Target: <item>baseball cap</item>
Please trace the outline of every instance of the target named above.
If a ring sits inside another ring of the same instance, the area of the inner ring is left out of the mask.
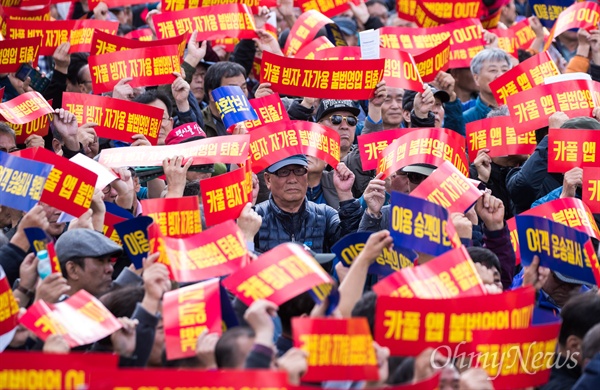
[[[577,117],[569,119],[562,124],[561,128],[566,129],[583,129],[600,130],[600,122],[593,118],[581,116],[582,117]]]
[[[122,248],[110,239],[97,231],[89,229],[74,229],[66,232],[60,236],[55,245],[56,254],[60,262],[63,263],[73,258],[82,258],[86,257],[99,258],[111,255],[118,256],[123,252]]]
[[[450,98],[450,96],[447,92],[443,90],[439,90],[433,87],[431,87],[432,93],[433,91],[434,98],[438,98],[442,103],[446,103],[449,102]]]
[[[268,167],[266,171],[270,173],[274,173],[280,169],[289,165],[298,165],[306,167],[308,166],[308,161],[306,155],[293,155],[277,162]]]
[[[317,110],[316,117],[316,121],[318,122],[331,113],[337,111],[347,111],[351,113],[357,117],[360,113],[360,109],[355,106],[354,105],[352,100],[344,100],[326,99],[321,101]]]
[[[196,122],[184,124],[172,130],[167,136],[165,140],[165,145],[173,145],[196,140],[206,138],[206,133],[202,129]]]
[[[358,32],[358,27],[356,22],[354,19],[346,17],[335,17],[331,20],[338,26],[340,30],[343,34],[348,35],[355,36]]]
[[[574,278],[569,277],[565,275],[555,271],[553,271],[553,272],[557,278],[561,281],[565,283],[578,285],[582,285],[591,286],[591,284]]]

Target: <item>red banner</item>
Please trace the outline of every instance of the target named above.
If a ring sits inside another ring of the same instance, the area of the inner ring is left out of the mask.
[[[571,118],[579,116],[591,116],[593,108],[597,106],[593,83],[586,80],[572,80],[537,86],[529,90],[507,97],[507,103],[517,135],[529,132],[543,127],[548,126],[548,117],[559,110]]]
[[[521,134],[517,136],[510,117],[493,117],[467,123],[466,130],[469,156],[474,160],[479,150],[484,149],[489,149],[488,156],[494,157],[523,154],[532,154],[537,146],[535,131]]]
[[[600,213],[600,167],[594,168],[586,168],[583,175],[582,194],[582,199],[589,208],[591,212],[596,213]]]
[[[168,360],[178,359],[196,356],[196,346],[198,337],[205,329],[210,333],[221,334],[221,313],[219,279],[212,279],[204,282],[191,285],[167,292],[163,295],[163,313],[165,338],[166,354]]]
[[[114,35],[105,33],[97,29],[92,36],[90,55],[100,55],[119,51],[156,46],[163,46],[178,45],[180,58],[182,57],[186,48],[188,39],[188,34],[160,40],[148,41],[130,39]]]
[[[12,290],[5,273],[1,267],[0,270],[0,337],[3,338],[10,337],[11,341],[13,336],[4,336],[17,327],[19,323],[18,316],[19,310],[19,306],[14,298]],[[0,343],[0,351],[4,350],[6,346],[4,343]],[[6,344],[10,344],[10,340],[6,343]]]
[[[143,134],[152,145],[156,145],[164,111],[165,110],[144,104],[102,96],[64,92],[62,103],[64,109],[74,114],[80,126],[86,123],[93,122],[98,124],[94,129],[98,136],[112,140],[118,140],[129,143],[133,142],[132,136],[136,134]]]
[[[154,221],[159,227],[161,234],[167,237],[182,238],[193,236],[201,232],[202,228],[200,220],[200,216],[199,205],[197,196],[188,196],[179,198],[162,198],[144,199],[140,201],[142,206],[143,214],[152,217]]]
[[[553,172],[564,173],[575,167],[579,167],[584,168],[584,173],[587,168],[600,168],[600,159],[597,152],[597,145],[600,141],[597,130],[575,129],[564,129],[550,129],[548,135],[548,172]]]
[[[164,236],[154,228],[149,228],[149,236],[152,250],[160,253],[159,262],[166,264],[170,270],[173,280],[185,283],[198,281],[230,274],[245,265],[247,261],[247,250],[245,240],[241,231],[234,221],[230,220],[206,231],[186,238],[174,238]]]
[[[451,213],[466,213],[483,194],[476,186],[449,161],[445,161],[415,189],[409,195],[427,200],[444,207]]]
[[[544,50],[547,50],[550,46],[555,37],[557,37],[564,32],[576,28],[580,28],[588,30],[597,28],[598,23],[600,19],[600,5],[593,2],[579,2],[572,5],[568,8],[560,13],[550,33],[550,37],[547,39]]]
[[[95,185],[97,178],[97,174],[66,159],[42,147],[28,148],[15,153],[21,157],[53,165],[53,168],[46,180],[40,201],[69,214],[78,217],[85,213],[90,207],[92,198],[95,191]]]
[[[80,26],[71,31],[69,41],[71,45],[68,53],[85,52],[90,52],[92,47],[92,39],[95,31],[101,31],[111,35],[116,34],[118,27],[118,22],[105,20],[107,21],[97,21],[92,25]]]
[[[518,59],[517,46],[517,42],[516,37],[514,31],[509,29],[498,28],[496,29],[489,30],[490,33],[495,34],[498,38],[498,47],[503,50],[510,55]]]
[[[438,73],[446,71],[449,67],[450,55],[450,37],[440,44],[431,49],[425,51],[417,55],[413,56],[419,73],[423,82],[429,83],[434,81]]]
[[[121,324],[117,320],[102,304],[102,303],[84,290],[80,290],[65,301],[55,304],[50,304],[40,300],[35,302],[20,319],[20,322],[37,336],[44,341],[52,334],[62,335],[71,348],[96,342],[122,328]]]
[[[250,153],[253,172],[258,173],[274,163],[292,155],[301,154],[316,156],[335,168],[340,161],[340,138],[337,132],[325,126],[306,121],[293,121],[287,122],[281,121],[263,126],[251,132]]]
[[[279,121],[288,121],[290,120],[284,105],[281,100],[279,94],[275,93],[264,97],[249,100],[250,104],[258,116],[258,120],[249,120],[243,123],[249,131],[256,127]]]
[[[294,6],[300,8],[301,11],[304,12],[312,10],[317,11],[324,15],[328,17],[333,17],[342,13],[348,11],[349,7],[348,3],[352,2],[359,6],[359,2],[356,0],[334,0],[326,2],[314,0],[294,0]]]
[[[526,18],[518,23],[513,25],[508,29],[513,31],[516,39],[517,49],[522,49],[527,50],[535,39],[535,33],[530,26],[529,20],[530,19]]]
[[[135,40],[143,41],[145,42],[152,41],[153,39],[153,33],[151,29],[149,28],[143,28],[135,30],[134,30],[124,36],[124,38]]]
[[[13,21],[49,21],[51,17],[50,12],[50,5],[47,3],[43,3],[42,7],[28,8],[12,7],[4,6],[0,7],[0,24],[1,28],[0,35],[6,36],[6,22],[10,20]]]
[[[446,299],[459,297],[487,295],[487,293],[476,269],[465,247],[461,246],[445,253],[426,263],[416,267],[404,268],[382,280],[373,286],[373,291],[379,295],[405,298],[438,299]]]
[[[133,87],[152,86],[172,83],[176,79],[172,72],[180,72],[180,62],[179,51],[176,45],[134,49],[128,50],[126,56],[118,52],[89,57],[89,64],[92,81],[92,87],[95,94],[110,92],[121,79],[128,77],[134,78],[128,83]]]
[[[451,130],[434,128],[427,128],[415,130],[398,138],[392,143],[382,152],[382,156],[377,167],[377,174],[384,172],[382,180],[389,176],[394,172],[404,167],[412,164],[421,163],[429,164],[439,167],[445,161],[451,161],[464,175],[468,175],[468,164],[464,150],[464,137]],[[366,169],[363,164],[363,169]]]
[[[265,299],[279,305],[319,285],[333,283],[331,277],[302,246],[292,243],[285,243],[265,253],[248,265],[231,275],[223,281],[223,285],[248,306],[257,299]]]
[[[87,353],[71,351],[67,354],[56,354],[48,355],[44,351],[5,351],[2,355],[2,365],[0,369],[0,386],[5,389],[31,390],[44,388],[49,389],[77,389],[88,388],[95,380],[99,379],[96,374],[99,367],[109,370],[116,371],[119,357],[117,354],[105,353]]]
[[[239,4],[224,4],[198,8],[184,9],[179,11],[165,12],[155,15],[152,19],[158,39],[170,38],[187,33],[192,33],[198,31],[197,41],[200,41],[231,37],[242,39],[251,39],[257,37],[253,17],[249,10],[245,5]]]
[[[296,21],[290,31],[283,50],[284,56],[293,56],[305,45],[311,42],[319,30],[326,25],[334,23],[332,20],[315,10],[310,10],[303,13]]]
[[[320,51],[325,49],[334,48],[335,46],[328,38],[324,36],[320,36],[304,46],[299,50],[295,53],[294,57],[302,59],[310,59],[308,60],[316,59],[316,53]]]
[[[414,55],[419,54],[426,50],[436,47],[450,37],[450,59],[449,68],[456,68],[469,67],[473,57],[484,48],[485,43],[482,37],[482,29],[481,22],[476,19],[465,19],[441,26],[430,28],[392,27],[383,27],[380,31],[380,35],[382,47],[393,49],[400,49],[408,52]]]
[[[201,7],[209,7],[226,4],[241,4],[246,5],[252,9],[255,9],[260,6],[273,7],[277,6],[276,0],[179,0],[181,1],[173,0],[162,0],[161,3],[162,4],[161,9],[164,11],[178,11],[186,9],[191,9]]]
[[[48,114],[54,113],[53,109],[43,97],[40,93],[34,91],[24,93],[10,100],[0,104],[0,117],[9,122],[20,125],[25,124]]]
[[[559,75],[560,73],[555,63],[547,52],[542,52],[524,61],[488,84],[496,100],[500,104],[506,104],[507,97],[543,84],[546,77]]]
[[[0,73],[15,73],[23,63],[34,63],[35,67],[37,64],[37,58],[41,43],[41,37],[33,37],[35,38],[13,39],[0,41]]]
[[[244,163],[248,156],[248,147],[251,135],[229,135],[220,137],[213,137],[190,142],[183,144],[159,146],[141,146],[133,148],[117,148],[105,149],[101,152],[99,162],[103,165],[110,168],[128,166],[162,166],[164,158],[172,158],[176,156],[181,156],[194,159],[194,165],[212,164],[218,162],[236,164]]]
[[[395,129],[380,131],[358,136],[357,138],[362,166],[365,171],[368,170],[375,169],[381,157],[381,154],[386,147],[399,137],[417,129],[415,128],[403,128],[401,129]]]
[[[90,19],[81,19],[79,20],[53,21],[7,21],[7,37],[10,39],[17,39],[37,37],[42,37],[41,46],[39,51],[39,55],[52,56],[57,47],[64,42],[71,42],[73,46],[81,44],[86,45],[90,43],[94,27],[96,28],[115,35],[118,27],[118,22],[101,21]],[[80,31],[75,34],[71,35],[71,32]]]
[[[331,318],[304,318],[294,317],[292,321],[292,330],[294,346],[301,349],[307,353],[308,370],[302,377],[302,382],[316,382],[342,380],[346,381],[379,380],[376,352],[374,347],[370,329],[366,318],[337,319]]]
[[[442,299],[397,298],[384,296],[378,297],[376,306],[375,327],[375,339],[380,345],[388,347],[392,355],[409,356],[416,356],[429,347],[443,347],[449,355],[454,355],[454,349],[462,344],[472,342],[474,330],[511,330],[528,328],[531,322],[535,300],[535,291],[531,286],[498,294]]]
[[[252,201],[252,171],[247,163],[245,167],[214,177],[202,180],[200,186],[206,226],[212,226],[224,221],[231,219],[237,219],[247,203]]]
[[[265,51],[262,58],[261,77],[261,83],[268,82],[273,90],[280,93],[289,95],[330,99],[344,99],[350,95],[355,99],[368,99],[373,96],[376,84],[384,77],[385,59],[352,61],[321,61],[298,59],[291,61],[286,57],[279,56]]]
[[[485,369],[492,380],[495,389],[505,389],[526,388],[544,385],[548,382],[552,366],[559,363],[554,361],[560,327],[560,323],[550,324],[551,325],[535,326],[524,329],[473,331],[472,336],[472,342],[463,346],[465,353],[473,354],[472,365]]]
[[[52,114],[48,114],[40,117],[36,119],[25,124],[15,124],[8,122],[4,122],[14,130],[16,138],[17,145],[24,144],[27,138],[34,134],[43,137],[47,135],[49,131],[50,122],[52,118]],[[49,100],[48,103],[50,105],[53,103]]]

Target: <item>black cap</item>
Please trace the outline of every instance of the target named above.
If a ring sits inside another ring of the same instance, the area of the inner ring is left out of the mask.
[[[344,100],[326,99],[321,101],[317,110],[316,117],[316,121],[318,122],[324,118],[328,114],[337,111],[347,111],[351,113],[357,117],[360,113],[360,109],[355,106],[352,100]]]

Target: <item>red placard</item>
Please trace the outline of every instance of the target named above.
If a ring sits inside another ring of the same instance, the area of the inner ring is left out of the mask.
[[[476,269],[465,247],[461,246],[445,253],[426,263],[416,267],[404,268],[390,275],[373,286],[373,291],[379,295],[405,298],[440,299],[445,299],[459,297],[486,295],[487,293]]]
[[[52,334],[62,335],[71,348],[78,346],[90,344],[107,336],[122,328],[121,324],[101,302],[84,290],[80,290],[65,301],[55,304],[50,304],[40,300],[35,302],[20,319],[20,322],[37,336],[44,341]]]
[[[468,164],[464,150],[464,137],[451,130],[439,128],[423,128],[411,132],[402,136],[389,145],[382,153],[377,168],[377,174],[383,173],[382,180],[403,167],[409,165],[419,163],[429,164],[439,167],[445,161],[451,161],[464,175],[468,175]]]
[[[18,326],[19,320],[18,321],[19,306],[14,298],[13,293],[3,269],[0,267],[0,337],[10,332]],[[0,344],[0,351],[4,349],[6,345]]]
[[[412,131],[417,130],[416,128],[403,128],[401,129],[395,129],[380,131],[358,136],[357,138],[362,166],[365,171],[368,170],[375,169],[381,157],[381,154],[385,148],[395,140],[404,135]]]
[[[247,163],[245,167],[215,177],[202,180],[200,184],[201,194],[204,210],[204,214],[207,226],[211,226],[230,219],[237,219],[247,203],[252,201],[252,171]]]
[[[79,26],[71,31],[69,41],[71,45],[68,53],[85,52],[91,52],[92,40],[95,31],[99,31],[114,35],[118,29],[118,22],[114,21],[109,21],[97,21],[92,25]]]
[[[507,103],[517,135],[529,132],[543,127],[548,126],[548,117],[559,110],[570,117],[585,116],[591,116],[592,110],[597,106],[593,83],[586,80],[572,80],[537,86],[507,98]]]
[[[163,109],[144,104],[102,96],[64,92],[62,103],[64,109],[74,114],[80,126],[91,121],[99,125],[93,128],[99,137],[131,143],[135,141],[131,137],[136,134],[143,134],[152,145],[156,145],[164,113]]]
[[[520,22],[515,24],[508,29],[512,30],[515,36],[516,40],[517,48],[528,49],[532,43],[535,39],[535,33],[530,26],[529,20],[530,19],[526,18]]]
[[[178,156],[194,159],[193,165],[214,164],[214,163],[237,164],[243,163],[247,160],[250,135],[243,135],[232,135],[207,138],[176,145],[154,146],[140,146],[133,148],[114,148],[102,150],[99,161],[102,165],[110,168],[128,166],[162,166],[163,159]]]
[[[284,105],[277,93],[273,93],[264,97],[248,100],[258,117],[258,120],[249,120],[243,123],[249,131],[256,127],[267,124],[280,121],[288,121],[290,120]]]
[[[416,0],[396,0],[396,7],[397,13],[399,17],[406,20],[410,22],[415,22],[415,16]]]
[[[543,50],[547,50],[550,46],[555,37],[557,37],[564,32],[576,28],[582,28],[588,30],[596,28],[600,19],[600,5],[593,2],[577,2],[561,12],[553,26]]]
[[[110,8],[124,7],[141,4],[147,4],[147,1],[141,0],[89,0],[89,9],[92,10],[102,1]],[[54,1],[60,1],[58,0],[51,0]]]
[[[299,50],[295,53],[294,57],[302,59],[316,59],[316,53],[319,51],[330,48],[334,48],[335,46],[328,38],[324,36],[320,36],[309,43],[305,45]]]
[[[464,1],[462,0],[416,0],[415,15],[416,22],[430,20],[439,24],[443,24],[452,22],[458,20],[470,18],[478,18],[483,15],[483,5],[481,1],[475,0]]]
[[[0,375],[4,388],[19,389],[44,388],[53,389],[68,389],[89,388],[97,378],[97,370],[101,367],[106,370],[117,371],[119,355],[108,353],[95,353],[71,351],[67,354],[49,354],[39,351],[5,351],[2,355],[2,365],[0,369]]]
[[[555,172],[564,173],[575,167],[585,168],[584,172],[589,168],[600,168],[600,159],[597,153],[597,144],[600,143],[599,133],[597,130],[577,129],[561,129],[549,129],[548,140],[548,172]]]
[[[582,192],[582,199],[589,208],[591,212],[596,213],[600,213],[600,166],[595,168],[588,168],[584,169],[583,177]]]
[[[234,221],[230,220],[206,231],[186,238],[179,238],[165,237],[155,228],[149,228],[149,234],[151,250],[161,253],[158,261],[169,266],[172,279],[178,282],[193,282],[226,275],[236,271],[245,265],[248,259],[245,239],[240,229]]]
[[[476,186],[449,161],[445,161],[415,189],[409,195],[424,199],[442,206],[450,212],[466,213],[483,194]]]
[[[377,381],[379,377],[376,354],[367,318],[336,319],[332,318],[304,318],[294,317],[292,321],[292,330],[294,347],[299,348],[307,353],[308,370],[302,377],[302,382],[318,382],[336,380],[353,381],[368,380]]]
[[[560,322],[548,325],[534,326],[525,329],[473,331],[472,342],[467,344],[463,347],[465,352],[469,354],[473,353],[472,365],[480,367],[486,370],[493,383],[495,389],[510,389],[540,386],[548,382],[552,366],[556,363],[554,360],[560,328]]]
[[[300,8],[301,11],[304,12],[312,10],[317,11],[324,15],[328,17],[333,17],[348,10],[349,8],[348,2],[352,2],[357,5],[360,4],[358,0],[334,0],[326,2],[313,0],[294,0],[294,6]]]
[[[280,121],[259,127],[251,132],[250,153],[253,172],[258,173],[274,163],[292,155],[301,154],[316,156],[335,168],[340,161],[340,138],[337,132],[325,126],[306,121]]]
[[[127,38],[105,33],[99,30],[95,30],[92,39],[90,53],[92,55],[100,55],[119,51],[156,46],[163,46],[178,45],[180,57],[183,57],[184,51],[186,47],[188,39],[188,34],[160,40],[149,41],[137,40]]]
[[[467,123],[466,129],[468,148],[468,154],[474,159],[480,149],[489,149],[487,154],[491,157],[525,154],[532,154],[537,146],[535,131],[521,134],[517,136],[512,122],[511,117],[493,117]]]
[[[34,91],[24,93],[10,100],[0,104],[0,118],[12,123],[22,125],[46,115],[54,113],[54,111],[50,104],[44,99],[40,93]]]
[[[16,137],[16,142],[18,145],[25,144],[26,139],[32,135],[37,135],[43,137],[47,135],[49,131],[50,122],[52,118],[51,114],[45,115],[38,118],[25,124],[15,124],[8,122],[5,123],[14,130]],[[50,105],[53,103],[49,100],[48,103]]]
[[[91,43],[92,29],[97,28],[115,35],[118,27],[118,22],[101,21],[90,19],[81,19],[79,20],[53,21],[33,21],[11,20],[7,21],[7,37],[10,39],[18,39],[36,37],[42,37],[41,47],[38,55],[51,56],[59,45],[65,42],[70,42],[70,35],[72,31],[81,31],[71,37],[79,39],[72,44],[81,43]],[[82,32],[87,31],[86,36]]]
[[[450,57],[449,68],[460,68],[469,67],[473,57],[484,48],[485,43],[483,40],[481,31],[482,29],[481,22],[476,19],[461,20],[441,26],[430,28],[390,27],[383,27],[380,31],[380,35],[382,47],[393,49],[400,49],[408,52],[414,55],[419,54],[426,50],[436,47],[450,37]]]
[[[326,25],[334,23],[332,20],[316,10],[310,10],[303,13],[295,22],[290,31],[283,50],[284,56],[293,56],[306,44],[310,43],[320,29]]]
[[[35,9],[27,9],[16,7],[0,7],[0,18],[1,34],[6,36],[6,22],[10,20],[21,21],[49,21],[51,17],[50,14],[50,5],[46,3],[41,7],[35,7]]]
[[[213,279],[191,285],[167,292],[163,296],[162,310],[164,322],[165,342],[167,359],[171,360],[195,356],[198,336],[205,330],[211,333],[221,334],[221,313],[219,279]]]
[[[54,244],[53,242],[49,242],[46,246],[46,250],[48,251],[48,255],[51,267],[51,273],[63,274],[62,273],[60,263],[55,251]]]
[[[506,104],[506,100],[508,96],[516,94],[521,91],[528,90],[536,86],[544,84],[545,78],[561,74],[548,52],[542,52],[524,61],[488,84],[496,100],[500,104]]]
[[[170,45],[127,50],[127,56],[117,52],[89,57],[89,64],[92,81],[92,87],[95,94],[110,92],[121,79],[128,77],[134,78],[128,84],[134,87],[150,86],[166,84],[171,84],[174,80],[173,72],[181,72],[178,46]]]
[[[32,37],[34,38],[14,39],[0,41],[0,73],[11,73],[16,72],[22,63],[34,63],[34,66],[37,66],[37,58],[41,43],[41,37]]]
[[[517,42],[516,37],[513,30],[507,29],[498,28],[494,29],[488,31],[494,34],[498,37],[498,47],[503,50],[510,55],[518,59],[517,48]]]
[[[525,287],[499,294],[442,299],[398,298],[383,296],[377,298],[375,321],[375,341],[389,348],[392,355],[409,356],[416,356],[429,347],[435,348],[441,346],[452,355],[456,347],[472,341],[474,330],[511,330],[528,328],[531,322],[535,300],[535,291],[533,287]]]
[[[450,37],[440,44],[431,49],[425,51],[417,55],[413,56],[417,68],[423,82],[433,82],[438,73],[448,70],[450,58]]]
[[[262,58],[261,77],[261,83],[268,82],[273,90],[282,94],[329,99],[344,99],[350,95],[355,99],[368,99],[373,96],[375,87],[379,81],[384,77],[385,59],[350,61],[321,61],[298,59],[291,61],[286,57],[276,55],[265,51]]]
[[[108,211],[105,214],[103,230],[103,234],[117,244],[121,246],[123,245],[117,231],[114,227],[114,225],[118,224],[127,220],[128,219],[120,215],[114,214]],[[118,206],[114,205],[117,210],[119,209],[124,210]]]
[[[165,11],[179,11],[185,9],[190,9],[200,7],[208,7],[225,4],[241,4],[246,5],[252,9],[257,13],[255,9],[259,6],[274,7],[278,6],[276,0],[184,0],[180,1],[172,0],[162,0],[161,3],[162,4],[161,9]]]
[[[241,39],[251,39],[257,37],[253,17],[246,5],[239,4],[224,4],[198,8],[184,9],[179,11],[163,12],[152,17],[158,39],[163,39],[198,31],[197,40],[199,41],[233,37]]]
[[[200,216],[199,205],[197,196],[188,196],[179,198],[161,198],[145,199],[141,200],[143,214],[152,217],[154,221],[159,227],[161,234],[164,236],[176,238],[183,238],[193,236],[201,232],[202,228],[200,220]]]
[[[52,164],[53,168],[46,180],[40,201],[67,213],[74,216],[78,217],[85,213],[90,207],[92,198],[94,194],[97,175],[91,171],[72,162],[67,159],[41,147],[29,148],[16,152],[15,155],[25,158],[45,163]]]
[[[356,46],[341,46],[335,47],[322,50],[318,53],[316,53],[314,59],[319,60],[361,60],[361,52],[360,47]]]
[[[132,31],[124,36],[124,38],[135,40],[144,41],[152,41],[153,35],[153,31],[149,28],[143,28]]]
[[[223,285],[248,306],[257,299],[265,299],[279,305],[321,284],[331,284],[333,280],[329,275],[303,247],[297,244],[284,243],[265,253],[248,265],[231,275],[223,281]]]

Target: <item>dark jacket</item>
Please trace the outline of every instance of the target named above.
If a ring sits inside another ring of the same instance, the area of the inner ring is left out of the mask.
[[[482,101],[480,97],[477,97],[475,106],[469,109],[463,113],[463,116],[465,124],[479,120],[485,119],[491,110],[491,108]]]
[[[466,128],[465,121],[463,116],[462,105],[458,98],[454,100],[456,101],[444,103],[444,108],[445,112],[443,120],[443,127],[449,129],[453,130],[464,137],[466,134]]]
[[[413,109],[411,112],[411,122],[409,127],[412,128],[434,128],[435,126],[435,117],[433,113],[429,111],[427,118],[422,119],[422,118],[417,117]]]
[[[551,174],[547,172],[548,164],[548,136],[545,136],[537,146],[534,152],[524,164],[519,168],[514,168],[510,170],[506,178],[506,184],[510,197],[513,201],[514,208],[513,213],[518,214],[529,209],[532,203],[562,185],[563,178],[561,174]]]
[[[227,135],[226,129],[224,124],[220,118],[213,116],[209,106],[207,106],[202,110],[202,114],[204,125],[203,129],[208,137],[214,137],[218,136]]]
[[[9,286],[13,286],[16,279],[19,278],[19,270],[20,266],[24,259],[27,254],[22,249],[11,243],[8,243],[0,248],[0,266],[4,269],[9,285]]]
[[[575,390],[597,390],[600,386],[600,353],[597,353],[584,369],[583,374],[572,389]]]
[[[353,197],[358,199],[362,196],[369,183],[376,175],[376,170],[363,171],[362,162],[359,149],[357,145],[352,145],[352,146],[348,154],[341,160],[355,176],[354,182],[352,188]]]
[[[255,250],[260,253],[265,252],[283,243],[294,242],[308,246],[311,250],[317,253],[327,253],[331,251],[331,247],[342,237],[357,230],[362,214],[362,209],[357,199],[340,202],[339,212],[324,204],[318,204],[305,200],[298,212],[292,214],[281,210],[275,203],[271,195],[269,200],[256,205],[256,211],[262,218],[262,224],[258,233],[255,237]]]
[[[571,389],[576,383],[581,374],[581,368],[572,361],[560,355],[556,355],[556,360],[552,367],[549,381],[544,386],[540,387],[540,390],[562,390]],[[593,388],[597,389],[598,385]]]
[[[256,55],[256,49],[255,42],[251,39],[241,39],[235,47],[231,57],[230,61],[240,64],[245,70],[245,74],[247,78],[251,73],[255,55]]]
[[[510,167],[504,167],[491,162],[491,173],[487,183],[484,182],[487,188],[492,191],[492,195],[498,198],[503,202],[505,209],[504,219],[507,220],[513,217],[513,203],[506,185],[506,178],[511,169]],[[478,176],[477,170],[473,163],[469,166],[470,172],[470,178],[477,180],[481,180]]]
[[[505,224],[503,229],[496,231],[490,231],[483,227],[484,239],[484,247],[485,247],[495,253],[500,262],[501,268],[501,280],[504,291],[509,291],[513,278],[515,274],[516,258],[510,239],[510,234],[507,225]]]

